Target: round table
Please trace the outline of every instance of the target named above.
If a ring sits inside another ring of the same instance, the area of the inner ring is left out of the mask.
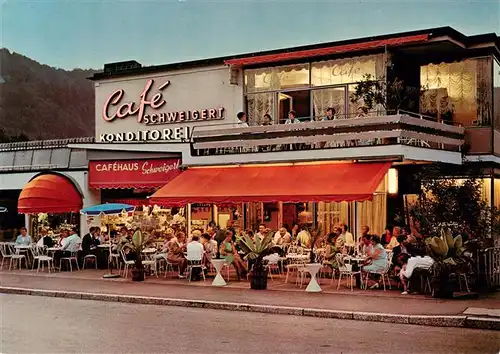
[[[226,261],[225,259],[212,259],[211,261],[216,271],[216,276],[212,283],[212,286],[223,286],[227,285],[226,281],[224,279],[221,274],[221,270]]]
[[[323,266],[319,263],[310,263],[305,265],[306,269],[308,270],[311,275],[311,279],[306,289],[307,292],[321,292],[322,290],[316,278],[317,273],[321,268]]]

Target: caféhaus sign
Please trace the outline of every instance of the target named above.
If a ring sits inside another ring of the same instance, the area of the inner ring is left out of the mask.
[[[164,92],[171,84],[170,80],[164,81],[154,90],[154,79],[148,79],[137,101],[124,101],[125,89],[119,89],[113,92],[107,99],[104,104],[102,111],[102,119],[107,122],[112,122],[119,119],[127,119],[131,117],[136,117],[137,122],[146,125],[156,125],[176,123],[220,120],[224,119],[225,108],[221,107],[195,110],[169,111],[165,109],[167,105],[167,101],[164,97]],[[147,113],[148,108],[151,112]],[[161,136],[165,135],[162,132]]]

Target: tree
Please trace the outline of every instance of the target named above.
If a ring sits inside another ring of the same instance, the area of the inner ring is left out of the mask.
[[[384,79],[378,80],[374,78],[369,74],[365,74],[362,81],[356,83],[355,90],[350,97],[350,101],[355,104],[361,101],[363,102],[363,106],[370,110],[371,110],[378,105],[382,105],[386,111],[387,110],[396,111],[400,109],[414,110],[418,102],[418,95],[420,91],[418,88],[407,86],[403,80],[396,78],[388,82]]]
[[[410,210],[410,215],[420,223],[424,233],[428,236],[439,235],[440,229],[450,227],[455,235],[462,235],[468,239],[485,240],[500,234],[500,211],[495,207],[488,204],[482,197],[483,176],[473,168],[469,167],[463,172],[464,178],[460,179],[453,179],[446,177],[454,174],[447,165],[430,165],[425,166],[418,177],[421,181],[422,188],[416,204]]]

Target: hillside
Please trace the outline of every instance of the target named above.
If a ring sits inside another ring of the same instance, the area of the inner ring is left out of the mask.
[[[0,79],[0,137],[2,133],[8,137],[20,136],[26,135],[30,140],[92,136],[94,132],[94,98],[93,83],[85,79],[92,75],[94,71],[77,69],[70,71],[59,69],[44,65],[17,53],[12,53],[6,49],[0,49],[0,76],[4,80]]]

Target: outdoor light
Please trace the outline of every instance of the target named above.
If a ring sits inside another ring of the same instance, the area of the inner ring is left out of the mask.
[[[393,168],[390,168],[388,171],[388,193],[391,194],[397,194],[398,192],[398,173],[397,169]]]

